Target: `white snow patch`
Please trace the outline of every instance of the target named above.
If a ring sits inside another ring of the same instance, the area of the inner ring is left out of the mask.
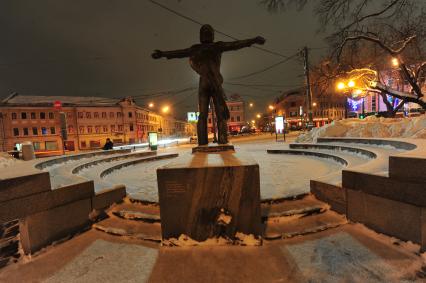
[[[17,163],[24,162],[21,160],[19,160],[8,156],[8,155],[0,153],[0,168],[5,168],[10,167],[17,164]]]
[[[319,128],[315,128],[308,132],[302,134],[297,137],[296,142],[316,142],[319,137],[352,137],[375,138],[413,138],[426,139],[426,115],[421,115],[421,116],[410,118],[387,118],[370,116],[363,120],[357,119],[348,119],[336,121]]]

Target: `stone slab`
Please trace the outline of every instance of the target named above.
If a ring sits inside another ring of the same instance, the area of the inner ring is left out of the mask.
[[[209,153],[216,152],[231,151],[235,151],[234,146],[230,144],[221,144],[217,145],[213,144],[208,144],[210,145],[205,145],[199,146],[192,148],[192,153],[199,152],[204,152]]]
[[[389,177],[393,179],[414,182],[421,182],[426,183],[426,176],[425,172],[426,164],[426,157],[422,158],[405,157],[393,156],[389,156]],[[426,184],[423,185],[426,186]]]
[[[51,186],[49,174],[48,172],[40,172],[38,173],[34,173],[27,175],[9,178],[4,179],[0,179],[0,203],[10,200],[23,197],[34,194],[51,190]]]
[[[197,153],[185,155],[157,170],[157,175],[160,205],[160,211],[163,239],[178,238],[182,233],[198,241],[203,241],[209,238],[221,235],[233,238],[237,232],[259,236],[262,232],[260,202],[259,165],[245,154],[229,151],[217,153]],[[220,217],[227,214],[231,217]],[[225,213],[220,213],[222,208]]]
[[[342,214],[346,214],[346,194],[345,189],[338,186],[318,181],[314,180],[310,180],[310,192],[318,199],[329,204],[331,209],[337,212]]]
[[[416,183],[394,179],[383,176],[369,174],[344,170],[342,172],[342,187],[346,189],[359,190],[369,194],[405,203],[426,207],[426,187],[425,183]]]
[[[22,198],[14,199],[0,204],[0,223],[22,218],[35,213],[43,211],[82,199],[90,199],[94,194],[94,186],[93,181],[89,181],[71,185],[57,189],[27,196]]]
[[[126,190],[125,186],[121,185],[120,185],[113,188],[97,193],[96,194],[96,195],[92,197],[92,208],[98,210],[104,209],[110,206],[114,203],[117,203],[122,202],[123,198],[126,197]]]
[[[421,229],[422,225],[422,208],[417,206],[388,199],[364,193],[365,192],[347,189],[347,218],[352,221],[362,223],[376,231],[382,233],[404,240],[409,240],[421,244],[422,242],[422,233]]]
[[[89,214],[91,211],[91,199],[87,198],[70,203],[28,216],[20,220],[20,230],[21,244],[25,254],[31,254],[50,244],[55,241],[66,237],[80,231],[89,225]]]

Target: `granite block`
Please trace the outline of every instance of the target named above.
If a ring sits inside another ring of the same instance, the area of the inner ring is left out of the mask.
[[[0,203],[10,200],[24,197],[30,195],[51,190],[51,186],[49,174],[48,172],[41,172],[39,173],[34,173],[27,175],[12,178],[0,179]]]
[[[104,209],[110,206],[114,203],[117,203],[122,202],[123,198],[126,197],[126,190],[125,186],[121,185],[120,185],[113,188],[97,193],[96,194],[96,195],[92,197],[92,209],[94,209],[99,210]]]

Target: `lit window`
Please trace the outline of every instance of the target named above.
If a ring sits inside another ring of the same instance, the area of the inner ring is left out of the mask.
[[[56,150],[58,149],[58,145],[56,141],[46,141],[45,144],[45,149],[48,150]]]
[[[69,126],[68,127],[68,133],[73,133],[74,131],[73,126],[71,125]]]
[[[111,132],[115,132],[115,125],[111,125]]]

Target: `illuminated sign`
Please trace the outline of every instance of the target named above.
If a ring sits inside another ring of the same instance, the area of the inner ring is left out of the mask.
[[[149,146],[151,150],[157,150],[158,142],[158,133],[156,132],[148,132],[148,136]]]
[[[56,110],[60,110],[62,108],[62,104],[61,101],[54,101],[54,107]]]
[[[188,112],[187,114],[187,118],[188,122],[196,122],[198,121],[199,113],[200,112]]]
[[[283,116],[278,116],[276,117],[275,118],[275,123],[276,133],[279,134],[283,133],[284,131],[284,120]]]

